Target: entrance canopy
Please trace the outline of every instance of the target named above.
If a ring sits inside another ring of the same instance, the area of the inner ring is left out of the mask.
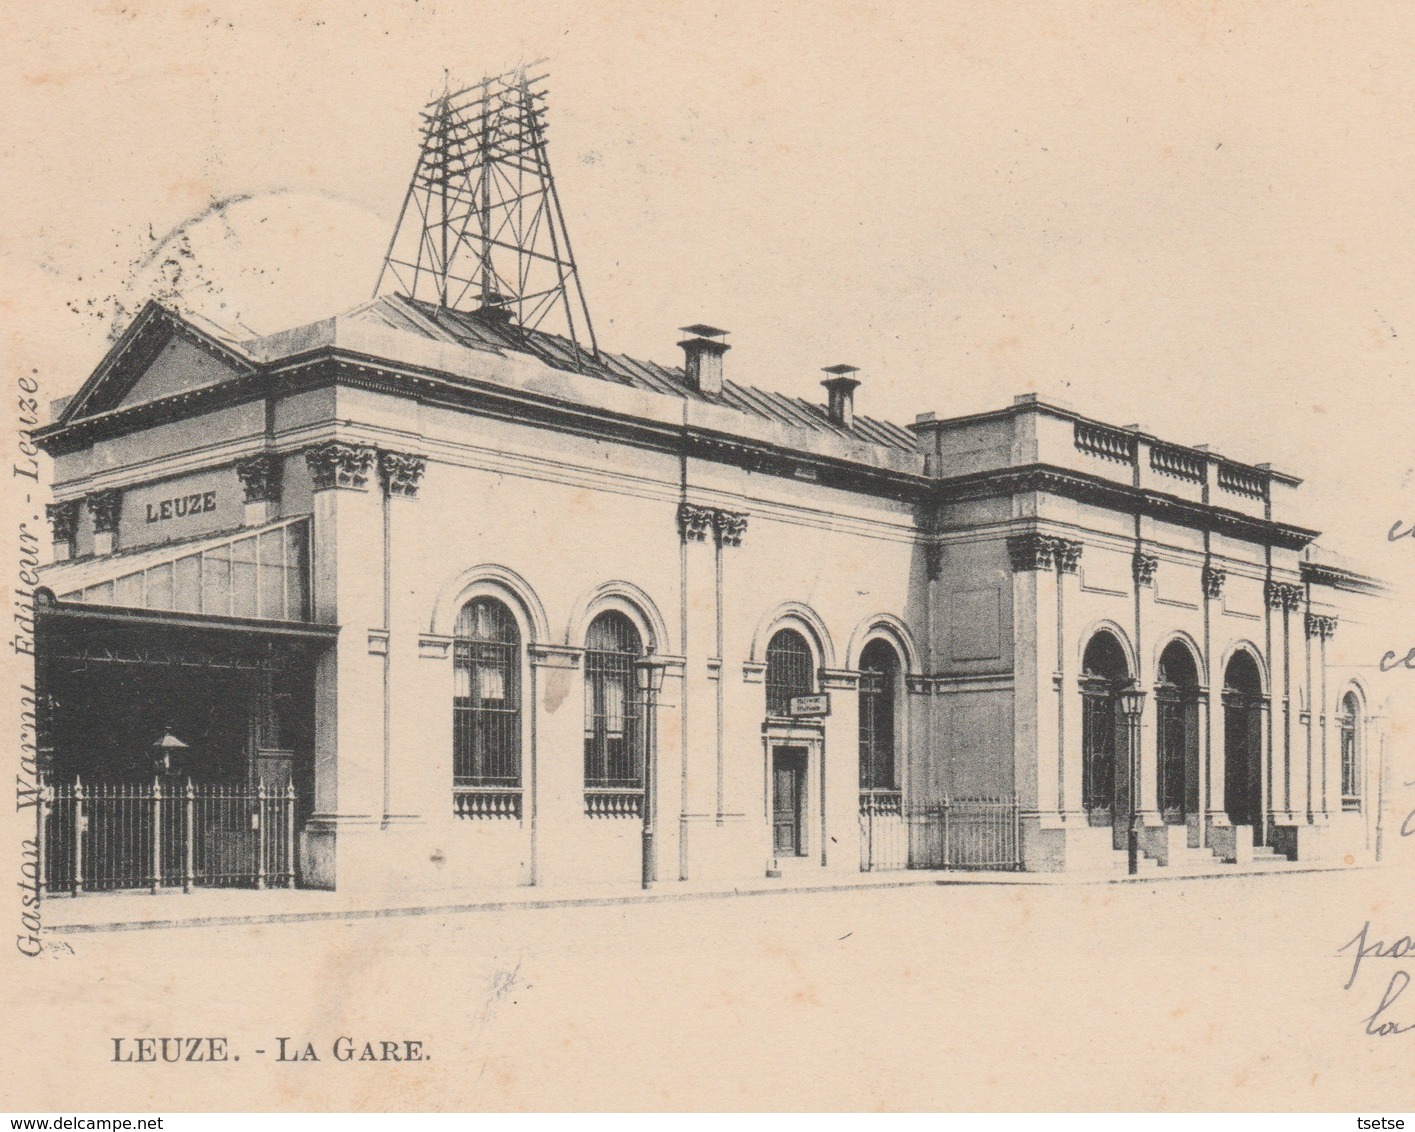
[[[154,749],[166,734],[176,735],[184,745],[178,769],[199,781],[244,782],[253,777],[264,754],[279,751],[300,765],[312,746],[313,661],[337,636],[337,626],[237,618],[226,616],[84,605],[41,596],[36,602],[36,676],[40,707],[40,745],[46,772],[59,780],[81,776],[119,782],[149,776],[162,752]],[[303,786],[308,768],[294,766],[297,785]]]
[[[310,616],[309,518],[298,517],[227,535],[154,548],[136,553],[99,557],[56,564],[41,571],[42,584],[65,603],[283,622],[309,622]]]

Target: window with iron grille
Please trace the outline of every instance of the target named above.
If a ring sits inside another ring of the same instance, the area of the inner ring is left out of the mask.
[[[1192,656],[1182,644],[1173,641],[1161,655],[1155,694],[1157,713],[1157,803],[1166,821],[1172,824],[1182,821],[1186,813],[1198,807],[1197,781],[1189,783],[1189,768],[1198,764],[1198,676]]]
[[[1113,688],[1108,680],[1091,678],[1083,686],[1083,758],[1082,791],[1083,806],[1086,810],[1110,811],[1114,800],[1115,744],[1117,712]]]
[[[1119,723],[1117,692],[1128,679],[1128,669],[1124,653],[1116,638],[1108,632],[1098,632],[1088,643],[1083,659],[1083,672],[1080,684],[1082,697],[1082,805],[1095,822],[1107,821],[1123,808],[1117,781],[1117,754],[1127,753],[1116,743]]]
[[[585,669],[585,784],[587,788],[640,790],[643,785],[643,730],[640,705],[637,701],[633,664],[643,651],[639,634],[632,622],[621,612],[608,611],[595,618],[586,636]]]
[[[1341,765],[1342,810],[1359,810],[1361,806],[1361,781],[1359,727],[1360,704],[1356,694],[1348,692],[1343,698],[1339,720]]]
[[[463,606],[454,630],[454,787],[521,787],[520,736],[520,635],[514,618],[504,604],[489,598],[478,598]]]
[[[883,789],[890,790],[899,789],[895,752],[895,711],[899,664],[896,652],[885,640],[874,640],[867,645],[861,657],[859,708],[860,764],[860,788],[864,790]]]
[[[788,715],[790,700],[796,696],[809,695],[815,693],[815,667],[814,654],[804,637],[796,630],[782,629],[773,635],[767,647],[765,681],[768,716],[784,717]]]

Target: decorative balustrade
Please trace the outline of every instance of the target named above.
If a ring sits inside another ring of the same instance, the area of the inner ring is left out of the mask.
[[[642,816],[643,790],[605,789],[585,790],[585,815],[591,818],[620,819],[636,819]]]
[[[1218,469],[1218,486],[1224,491],[1258,500],[1266,499],[1268,492],[1267,478],[1260,473],[1233,464],[1221,463]]]
[[[477,820],[520,820],[522,813],[522,792],[518,789],[471,787],[456,787],[453,792],[454,813],[457,818]]]
[[[884,816],[897,817],[902,815],[902,794],[900,790],[874,788],[876,789],[861,789],[859,796],[859,813],[863,816]]]
[[[1074,430],[1075,445],[1078,450],[1100,458],[1126,464],[1134,464],[1136,449],[1135,435],[1127,431],[1077,421]]]
[[[1152,470],[1159,474],[1198,484],[1204,483],[1206,476],[1205,461],[1203,457],[1182,449],[1156,444],[1150,448],[1150,463]]]

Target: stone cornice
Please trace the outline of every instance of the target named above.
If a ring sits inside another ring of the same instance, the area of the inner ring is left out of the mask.
[[[1302,579],[1310,584],[1326,586],[1348,592],[1367,594],[1384,594],[1388,589],[1378,580],[1352,571],[1313,562],[1301,562],[1299,568]]]
[[[51,456],[76,451],[97,440],[267,397],[277,385],[281,396],[333,385],[364,388],[491,416],[733,465],[768,474],[808,478],[819,484],[917,504],[953,502],[1041,491],[1131,514],[1139,513],[1195,529],[1211,529],[1248,542],[1294,549],[1305,547],[1318,532],[1053,466],[1032,464],[943,479],[823,454],[790,449],[696,427],[638,418],[505,386],[451,379],[434,371],[397,366],[328,346],[287,359],[221,383],[35,431],[34,438]]]
[[[583,648],[537,643],[533,643],[528,646],[529,661],[533,666],[554,668],[579,669],[584,652]]]
[[[1043,492],[1095,505],[1126,514],[1140,514],[1196,529],[1210,529],[1246,541],[1292,549],[1302,549],[1319,534],[1314,530],[1251,516],[1210,504],[1205,504],[1049,465],[1037,464],[979,473],[937,481],[933,489],[938,502],[966,501],[1027,492]]]

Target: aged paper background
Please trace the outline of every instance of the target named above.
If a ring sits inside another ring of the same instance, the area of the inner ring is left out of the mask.
[[[818,366],[845,358],[865,368],[864,411],[898,420],[994,408],[1029,390],[1064,399],[1089,414],[1304,475],[1308,510],[1294,518],[1397,587],[1415,580],[1415,543],[1386,540],[1392,522],[1415,520],[1412,357],[1415,328],[1415,9],[1399,3],[978,3],[579,5],[430,2],[31,5],[9,0],[0,47],[5,197],[0,243],[7,414],[18,375],[37,373],[46,399],[72,393],[103,353],[106,312],[152,285],[151,239],[191,224],[188,284],[221,315],[265,332],[331,314],[367,297],[414,159],[418,109],[443,82],[550,57],[552,156],[601,340],[630,354],[673,360],[673,328],[700,319],[733,329],[733,371],[792,394],[815,395]],[[1415,797],[1405,723],[1415,672],[1377,676],[1393,710],[1384,869],[1320,877],[1129,886],[922,889],[364,921],[71,936],[38,960],[5,949],[1,1080],[5,1107],[33,1110],[475,1108],[1406,1109],[1415,1093],[1415,1034],[1375,1038],[1363,1032],[1392,964],[1344,989],[1350,962],[1334,954],[1367,920],[1387,940],[1415,930],[1409,841],[1397,832]],[[111,1037],[126,1034],[226,1034],[238,1050],[282,1034],[326,1039],[336,1034],[425,1040],[434,1060],[415,1066],[112,1065]],[[1383,648],[1415,645],[1415,618],[1393,603]],[[29,512],[12,489],[3,547]],[[0,906],[18,930],[18,896]]]

